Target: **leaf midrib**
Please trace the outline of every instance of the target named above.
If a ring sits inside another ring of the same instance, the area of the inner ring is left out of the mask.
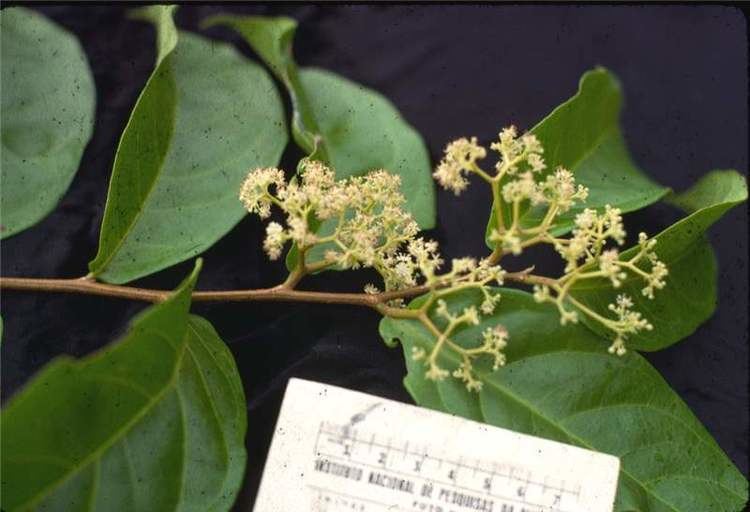
[[[519,404],[533,414],[544,421],[581,446],[593,451],[599,451],[590,444],[576,435],[570,432],[562,426],[550,419],[527,402],[513,393],[487,377],[487,373],[476,371],[477,376],[484,382],[488,384],[495,389],[498,393],[502,394]],[[675,512],[681,512],[674,505],[652,491],[625,469],[621,463],[620,468],[620,472],[639,487],[646,495],[654,497],[663,503]],[[529,359],[546,355],[550,352],[517,360],[505,366],[507,368],[515,364]],[[461,361],[451,352],[445,356],[453,363],[457,364]],[[438,394],[446,410],[449,410],[445,403],[439,385],[438,388]],[[483,418],[487,419],[481,400],[478,400],[480,410]],[[577,352],[588,353],[588,351],[561,350],[555,352]],[[736,494],[741,500],[744,498]]]
[[[161,160],[158,169],[150,183],[143,200],[139,206],[139,209],[128,224],[124,232],[110,252],[108,256],[100,263],[98,270],[93,271],[93,275],[99,275],[106,271],[108,266],[118,253],[120,249],[132,232],[135,226],[145,210],[145,206],[155,189],[159,178],[164,170],[167,159],[166,153]],[[152,73],[148,80],[143,92],[148,93],[148,88],[152,80],[159,76],[158,72],[161,66],[171,66],[171,61],[167,61],[175,49],[173,49],[166,55]],[[176,118],[176,111],[173,111],[169,121],[171,125],[170,135],[170,139],[173,138]],[[177,95],[177,90],[171,68],[169,77],[172,82],[173,91],[175,96]],[[123,139],[121,139],[115,156],[115,165],[117,164]],[[134,107],[133,112],[137,110],[145,94],[141,94],[138,99]],[[128,131],[134,118],[131,112],[131,116],[124,130],[124,133]],[[105,209],[105,214],[102,221],[102,228],[106,225],[109,209]],[[111,181],[107,196],[107,200],[106,204],[109,205],[109,196],[112,191],[114,182]],[[174,108],[176,109],[176,99]]]
[[[20,505],[19,508],[32,508],[56,489],[78,474],[91,463],[99,459],[104,452],[120,441],[127,438],[126,434],[161,402],[165,395],[174,390],[175,385],[178,379],[187,341],[184,338],[180,352],[176,357],[175,364],[170,377],[161,390],[156,393],[143,407],[111,435],[109,439],[101,443],[99,447],[94,450],[77,464],[72,464],[70,472],[66,474],[44,487],[36,494]],[[172,347],[172,344],[166,335],[154,330],[154,334],[162,338]]]
[[[198,374],[201,384],[211,408],[212,414],[218,426],[221,439],[221,445],[224,457],[224,461],[229,469],[229,452],[228,448],[227,435],[221,427],[222,422],[212,397],[202,369],[198,363],[198,359],[188,343],[186,343],[186,349],[194,363],[196,372]],[[193,336],[203,344],[204,340],[189,320],[187,326],[188,331],[192,332]],[[219,488],[223,490],[229,475],[229,471],[225,471]],[[219,371],[224,377],[223,372]],[[211,352],[207,348],[207,352]]]

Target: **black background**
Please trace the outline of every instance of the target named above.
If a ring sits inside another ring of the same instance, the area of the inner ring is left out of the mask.
[[[605,65],[620,77],[626,94],[623,127],[635,160],[659,182],[681,191],[712,168],[733,168],[748,173],[747,22],[741,10],[722,6],[433,5],[429,6],[183,5],[176,15],[178,27],[197,32],[200,19],[220,11],[291,15],[300,22],[294,49],[299,64],[327,68],[386,94],[424,137],[434,163],[446,142],[461,135],[475,135],[488,144],[502,126],[513,123],[526,130],[576,91],[580,74],[596,65]],[[292,376],[311,378],[410,402],[400,383],[405,371],[400,350],[385,348],[377,333],[379,317],[371,311],[347,307],[264,304],[197,305],[192,310],[208,318],[231,348],[243,377],[249,412],[247,477],[238,504],[252,504],[285,383]],[[97,86],[97,124],[71,188],[53,213],[38,225],[1,243],[2,276],[80,277],[96,250],[107,185],[117,141],[132,107],[153,67],[155,36],[151,25],[127,19],[124,6],[48,6],[33,6],[76,34],[86,51]],[[710,233],[719,261],[720,302],[715,316],[680,344],[648,356],[744,473],[748,474],[748,308],[747,205],[741,205],[719,222]],[[2,391],[6,399],[57,353],[84,355],[122,334],[129,319],[146,305],[115,299],[8,292],[3,294]],[[283,265],[268,263],[258,244],[263,231],[256,218],[247,218],[206,254],[199,289],[257,288],[283,280]],[[438,228],[428,234],[440,240],[445,256],[482,255],[486,251],[482,240],[490,195],[476,185],[459,199],[441,191],[438,195]],[[625,217],[629,231],[655,233],[680,217],[675,209],[658,204]],[[369,275],[328,274],[305,280],[304,289],[359,290]],[[184,263],[136,283],[168,289],[177,284],[193,264]],[[250,49],[230,32],[219,28],[203,32],[208,36],[236,43],[245,54],[255,59]],[[300,153],[290,145],[282,163],[293,171]],[[541,270],[556,270],[550,254],[540,251]],[[522,269],[525,259],[512,265]]]

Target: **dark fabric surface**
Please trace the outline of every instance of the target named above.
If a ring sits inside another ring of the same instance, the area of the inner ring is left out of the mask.
[[[734,168],[746,173],[748,158],[747,57],[746,20],[738,9],[718,6],[235,6],[183,6],[176,15],[180,28],[197,31],[200,19],[220,11],[291,15],[301,22],[294,49],[299,63],[327,68],[379,91],[391,99],[425,139],[435,162],[446,142],[462,135],[474,135],[487,144],[502,126],[513,123],[526,130],[576,90],[580,74],[597,64],[607,66],[620,77],[626,96],[624,130],[635,160],[659,182],[681,191],[712,168]],[[346,307],[264,304],[196,305],[193,310],[211,320],[236,357],[247,395],[249,416],[247,477],[237,508],[245,510],[253,502],[285,382],[292,376],[309,378],[410,402],[401,382],[405,369],[400,351],[386,348],[378,337],[378,316],[371,311]],[[72,186],[54,212],[35,227],[2,243],[2,276],[77,277],[87,273],[87,263],[95,253],[108,180],[118,138],[153,65],[155,36],[149,24],[127,20],[123,6],[53,6],[34,6],[77,35],[85,48],[98,87],[96,129]],[[712,319],[677,346],[648,356],[744,473],[748,472],[748,308],[747,208],[746,204],[727,215],[710,233],[720,266],[718,310]],[[2,390],[5,399],[54,356],[63,353],[81,356],[116,338],[144,305],[121,300],[77,296],[8,292],[3,294]],[[268,262],[259,247],[263,229],[256,218],[247,218],[206,254],[199,289],[233,289],[269,286],[283,279],[283,265]],[[460,198],[438,193],[438,228],[429,233],[441,242],[445,256],[482,255],[486,251],[482,240],[490,195],[476,185]],[[625,218],[630,232],[657,232],[680,217],[676,210],[659,204]],[[326,274],[304,281],[303,287],[313,289],[358,290],[369,279],[367,274]],[[139,281],[140,285],[167,288],[177,284],[193,263],[185,263]],[[250,57],[253,52],[228,31],[213,28],[205,34],[236,43]],[[534,251],[540,270],[555,271],[555,259],[547,251]],[[301,153],[290,146],[282,162],[292,170]]]

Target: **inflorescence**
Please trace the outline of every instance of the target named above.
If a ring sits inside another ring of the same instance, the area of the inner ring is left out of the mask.
[[[426,377],[437,381],[451,375],[463,381],[469,390],[480,390],[482,382],[476,377],[473,360],[488,355],[495,370],[506,363],[504,351],[510,336],[501,324],[486,328],[478,345],[467,348],[452,339],[461,328],[480,325],[482,316],[492,316],[501,298],[494,285],[502,285],[505,272],[497,263],[506,254],[517,255],[532,244],[549,243],[565,262],[564,274],[557,279],[541,278],[534,286],[534,298],[539,302],[552,302],[560,313],[560,323],[577,322],[581,313],[600,323],[615,336],[609,351],[623,356],[628,336],[654,328],[634,307],[632,299],[623,293],[608,307],[613,316],[605,317],[588,308],[569,293],[574,283],[593,278],[607,278],[615,289],[631,278],[643,280],[642,294],[652,300],[655,291],[664,287],[668,269],[653,250],[657,241],[640,232],[638,248],[627,258],[608,242],[622,247],[626,236],[620,210],[607,205],[603,211],[586,208],[576,215],[571,236],[566,238],[554,235],[555,221],[589,196],[585,186],[576,184],[573,173],[561,167],[548,171],[543,157],[544,149],[535,135],[527,133],[519,137],[514,126],[503,130],[489,148],[500,155],[492,173],[484,171],[477,162],[487,157],[487,150],[474,139],[461,138],[447,145],[444,156],[432,175],[442,187],[458,195],[467,188],[472,173],[491,185],[494,202],[494,216],[488,239],[496,246],[494,252],[484,259],[464,258],[452,260],[450,270],[440,272],[444,264],[436,242],[418,236],[419,226],[404,208],[405,200],[400,191],[400,178],[381,169],[363,175],[336,181],[334,171],[323,163],[305,158],[301,163],[299,176],[287,181],[282,170],[264,167],[250,172],[241,187],[240,199],[248,211],[266,219],[275,205],[286,215],[285,225],[272,221],[267,226],[263,246],[270,259],[279,259],[286,244],[294,243],[298,254],[297,271],[300,275],[330,267],[342,269],[372,268],[382,277],[382,285],[368,284],[364,292],[372,294],[423,286],[427,291],[425,300],[409,313],[430,331],[436,340],[429,352],[416,346],[411,357],[427,365]],[[462,290],[480,291],[478,303],[453,312],[445,299]],[[450,371],[441,366],[440,355],[445,348],[458,354],[461,362]],[[406,307],[401,300],[392,300],[382,310],[387,316]],[[530,207],[542,212],[532,226],[521,218]]]

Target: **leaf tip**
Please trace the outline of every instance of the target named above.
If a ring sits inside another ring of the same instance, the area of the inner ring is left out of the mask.
[[[579,83],[579,92],[588,86],[588,84],[599,82],[607,82],[607,86],[613,89],[618,95],[622,95],[622,87],[619,78],[608,68],[601,65],[598,65],[587,71],[581,76]]]
[[[172,4],[166,5],[148,5],[128,10],[126,15],[128,19],[135,20],[146,21],[154,23],[158,23],[159,17],[164,14],[169,16],[173,16],[179,6]]]

